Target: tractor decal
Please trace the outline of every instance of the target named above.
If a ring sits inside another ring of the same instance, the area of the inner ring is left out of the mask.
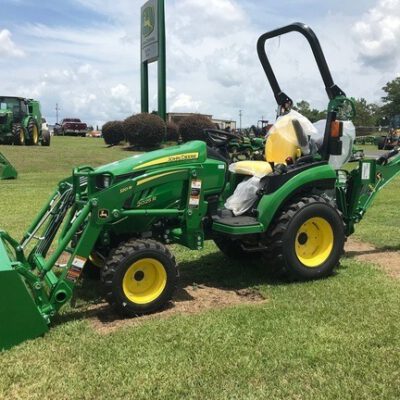
[[[182,171],[173,171],[171,172],[165,173],[154,176],[147,178],[142,179],[137,182],[137,186],[141,185],[159,178],[165,176],[177,173]]]
[[[148,167],[165,163],[183,161],[191,160],[195,160],[199,158],[199,153],[197,152],[193,152],[195,153],[188,153],[171,156],[165,157],[150,161],[146,163],[137,166],[133,169],[136,169]]]
[[[98,213],[98,217],[101,219],[107,219],[109,216],[109,210],[105,209],[100,209]]]
[[[142,207],[142,206],[151,204],[152,203],[157,200],[157,198],[156,196],[152,196],[147,198],[139,200],[136,206],[138,207]]]

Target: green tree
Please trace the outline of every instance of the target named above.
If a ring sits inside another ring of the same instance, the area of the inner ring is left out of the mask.
[[[366,99],[361,98],[355,100],[355,104],[356,114],[355,118],[353,120],[354,126],[363,126],[367,127],[371,126],[375,126],[379,124],[380,116],[381,109],[378,105],[372,103],[368,103]]]
[[[382,110],[384,116],[391,118],[396,115],[400,114],[400,76],[387,83],[382,89],[386,95],[381,98],[383,103]]]
[[[326,117],[326,111],[320,111],[316,109],[311,109],[310,105],[307,101],[303,100],[299,102],[292,108],[307,118],[312,122],[315,122],[319,120],[327,118]]]

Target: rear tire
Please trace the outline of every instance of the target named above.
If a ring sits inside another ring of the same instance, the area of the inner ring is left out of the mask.
[[[14,145],[22,146],[25,145],[25,132],[23,126],[20,124],[13,124],[12,129],[12,141]]]
[[[171,299],[176,289],[178,274],[177,264],[174,257],[164,245],[152,240],[130,240],[119,245],[116,249],[112,251],[106,262],[102,272],[102,280],[105,290],[105,296],[110,305],[121,315],[131,317],[151,313],[163,308]]]
[[[39,130],[36,123],[33,118],[30,118],[27,127],[28,136],[27,143],[29,145],[38,145],[39,141]]]
[[[345,233],[345,226],[341,214],[334,204],[319,196],[311,196],[302,198],[296,202],[287,206],[278,217],[269,235],[271,247],[278,260],[285,275],[295,280],[311,280],[329,276],[338,265],[340,258],[344,253]]]

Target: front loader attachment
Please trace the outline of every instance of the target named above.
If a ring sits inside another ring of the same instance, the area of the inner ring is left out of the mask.
[[[22,276],[17,270],[18,263],[11,261],[4,242],[0,239],[0,351],[7,349],[26,340],[35,338],[44,334],[48,329],[47,323],[40,312]]]
[[[102,227],[97,221],[98,210],[92,213],[92,209],[96,207],[97,201],[87,200],[87,183],[84,176],[78,175],[61,182],[47,203],[39,213],[20,241],[15,240],[6,232],[0,230],[0,352],[29,339],[37,338],[47,332],[52,319],[61,307],[71,299],[74,287],[95,244]]]
[[[0,151],[0,180],[11,179],[16,179],[18,174],[17,171],[2,153]]]

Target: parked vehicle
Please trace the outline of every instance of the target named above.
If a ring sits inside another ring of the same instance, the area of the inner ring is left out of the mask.
[[[388,134],[389,135],[383,136],[381,136],[377,138],[377,146],[379,150],[390,150],[400,145],[400,129],[391,129]]]
[[[29,145],[37,145],[41,143],[44,145],[49,145],[49,135],[42,130],[42,119],[40,107],[40,103],[36,100],[19,97],[5,96],[0,96],[0,144]]]
[[[49,146],[50,144],[51,133],[49,127],[49,126],[45,118],[42,117],[42,134],[43,138],[42,145]]]
[[[55,124],[54,129],[54,135],[63,136],[77,136],[86,137],[87,132],[88,128],[86,123],[83,123],[80,119],[76,118],[65,118],[59,123]]]

